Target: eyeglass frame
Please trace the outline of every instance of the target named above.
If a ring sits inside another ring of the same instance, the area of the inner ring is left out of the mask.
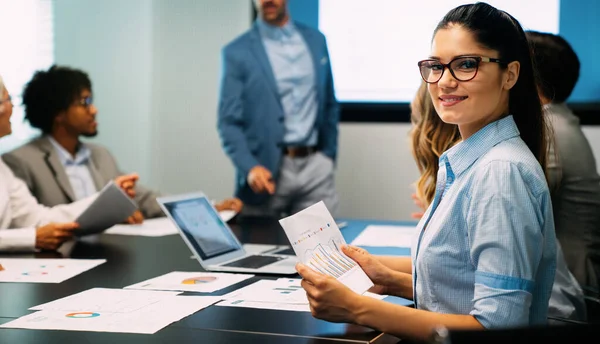
[[[439,82],[443,76],[446,69],[448,69],[453,77],[458,81],[462,82],[466,82],[470,81],[474,79],[478,73],[481,62],[488,62],[497,63],[501,65],[507,65],[508,63],[501,59],[482,56],[468,56],[460,56],[456,57],[446,64],[443,63],[437,59],[428,59],[422,60],[417,63],[421,77],[426,83],[430,84],[434,84]],[[475,72],[472,77],[466,80],[461,80],[454,74],[454,70],[450,66],[455,60],[470,58],[477,60],[477,64]],[[427,61],[434,61],[438,62],[442,67],[442,72],[440,75],[439,79],[434,82],[427,81],[423,75],[421,68],[422,63]]]
[[[80,98],[76,103],[76,105],[83,106],[87,108],[89,108],[92,104],[93,106],[93,96],[91,95],[89,96]]]
[[[6,102],[12,104],[10,105],[15,105],[12,102],[12,98],[9,93],[8,98],[0,100],[0,105],[4,104]]]

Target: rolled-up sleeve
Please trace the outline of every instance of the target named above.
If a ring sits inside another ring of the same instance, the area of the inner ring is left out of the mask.
[[[526,183],[517,165],[507,161],[492,161],[476,175],[469,195],[470,199],[467,218],[468,236],[471,262],[475,268],[475,276],[473,308],[470,313],[486,328],[513,327],[530,325],[530,309],[536,286],[534,281],[539,281],[538,271],[545,246],[544,223],[546,218],[539,200],[543,193],[533,189]]]

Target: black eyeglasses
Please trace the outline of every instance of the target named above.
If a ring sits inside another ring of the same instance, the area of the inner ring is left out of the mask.
[[[480,62],[492,62],[502,64],[507,64],[503,61],[495,58],[476,56],[462,56],[451,60],[448,64],[444,64],[435,59],[430,59],[419,61],[418,64],[422,78],[427,83],[436,83],[441,79],[446,68],[447,68],[455,79],[463,82],[472,80],[477,74]]]
[[[81,98],[77,103],[77,104],[83,106],[88,107],[93,104],[93,97],[91,96],[87,96],[89,97]]]

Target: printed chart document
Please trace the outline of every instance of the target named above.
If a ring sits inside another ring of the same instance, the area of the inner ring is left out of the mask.
[[[333,276],[356,293],[362,294],[373,286],[372,282],[356,262],[343,254],[340,247],[346,243],[336,223],[323,202],[321,201],[293,215],[279,221],[285,232],[300,262],[321,273]]]
[[[109,332],[152,334],[172,323],[211,305],[219,301],[220,297],[202,296],[179,296],[171,294],[158,299],[150,296],[145,304],[138,298],[140,308],[127,306],[122,308],[109,305],[115,298],[113,297],[109,300],[97,300],[97,308],[88,308],[82,307],[77,310],[62,310],[59,304],[22,317],[2,325],[0,327],[7,328],[58,330]],[[118,312],[108,311],[118,309]],[[70,304],[67,308],[73,308]]]
[[[394,226],[368,225],[351,243],[352,245],[359,246],[391,247],[397,247],[410,248],[417,231],[415,226]]]
[[[217,306],[237,307],[294,311],[310,312],[309,303],[305,292],[300,285],[301,279],[295,279],[281,278],[277,280],[262,280],[223,296],[224,301],[217,304]],[[363,295],[379,299],[383,299],[387,295],[380,295],[368,292],[365,292]]]
[[[0,282],[45,283],[60,283],[106,262],[106,259],[34,259],[28,258],[24,259],[14,258],[0,258],[0,262],[3,266],[4,270],[0,272]]]
[[[93,288],[82,292],[75,294],[47,303],[32,307],[28,310],[47,310],[70,311],[87,311],[91,310],[114,313],[126,313],[140,309],[149,305],[155,303],[165,300],[180,294],[180,292],[164,291],[129,290],[121,289],[99,288]]]
[[[90,206],[75,220],[80,226],[74,233],[79,236],[99,233],[116,224],[124,222],[138,208],[133,200],[111,180],[100,192],[98,196]]]
[[[126,289],[161,290],[200,292],[210,293],[230,286],[253,277],[255,275],[247,274],[219,273],[197,272],[180,272],[176,271],[126,287]]]
[[[260,280],[247,286],[234,291],[221,297],[222,299],[227,300],[233,299],[238,300],[242,300],[262,302],[268,302],[294,304],[304,304],[308,303],[305,291],[302,288],[298,282],[291,282],[286,279],[281,279],[277,280]]]
[[[173,223],[166,217],[161,217],[163,218],[147,219],[141,224],[127,225],[129,224],[119,224],[110,228],[105,231],[106,234],[121,235],[138,236],[159,237],[169,235],[173,235],[178,233],[177,229]]]

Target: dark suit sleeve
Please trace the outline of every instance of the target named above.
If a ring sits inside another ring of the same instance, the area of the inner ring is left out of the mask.
[[[153,218],[158,217],[165,216],[156,199],[161,195],[157,192],[143,186],[138,183],[135,188],[136,194],[134,199],[145,218]],[[112,177],[111,179],[114,179],[119,176],[126,174],[119,168],[117,163],[113,155],[107,150],[104,151],[112,161],[117,171],[117,175]]]
[[[30,174],[27,168],[23,163],[21,159],[19,159],[15,154],[7,153],[1,156],[4,162],[12,171],[15,176],[25,182],[30,192],[33,192],[32,187],[33,189],[33,182],[31,178]]]
[[[141,185],[138,183],[135,189],[136,193],[135,200],[139,207],[145,218],[152,218],[165,216],[156,199],[160,194]]]
[[[330,58],[328,52],[326,40],[324,39],[323,41],[325,52],[328,61],[327,68],[328,66],[326,81],[325,109],[324,128],[320,137],[323,141],[322,146],[322,152],[333,160],[335,161],[337,156],[338,140],[339,110],[339,105],[336,99]]]
[[[222,51],[223,63],[223,75],[221,83],[220,96],[218,112],[218,130],[224,150],[238,170],[240,170],[245,177],[251,169],[259,164],[248,148],[247,140],[243,131],[243,82],[242,73],[239,66],[234,61],[233,54],[226,48]]]

